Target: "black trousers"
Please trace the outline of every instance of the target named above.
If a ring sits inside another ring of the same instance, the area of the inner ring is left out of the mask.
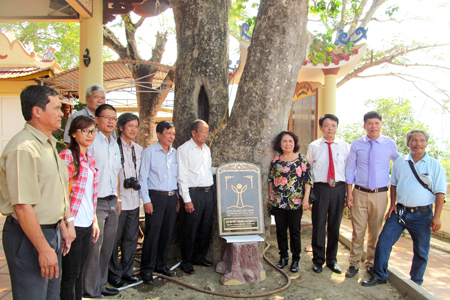
[[[92,240],[92,225],[88,227],[75,227],[76,235],[75,240],[71,243],[71,247],[69,253],[62,257],[61,293],[60,294],[61,300],[81,300],[83,291],[83,274],[85,265],[89,251],[90,244]]]
[[[12,217],[8,217],[5,221],[3,231],[3,245],[11,279],[12,295],[14,300],[29,300],[33,299],[46,300],[60,300],[60,276],[50,279],[42,277],[39,262],[39,256],[37,250],[23,231],[20,224],[10,222]],[[59,270],[61,270],[61,239],[60,228],[54,229],[41,229],[44,235],[51,248],[53,248],[57,256],[58,260]]]
[[[132,210],[122,210],[119,216],[118,225],[113,252],[109,264],[108,280],[110,281],[124,277],[128,277],[133,276],[133,267],[135,255],[139,234],[139,207]],[[119,250],[121,253],[121,258],[119,261]]]
[[[313,187],[317,195],[317,199],[312,207],[312,219],[313,231],[312,233],[313,263],[323,265],[325,262],[329,265],[336,263],[337,261],[336,257],[338,249],[339,239],[339,233],[345,201],[345,184],[340,185],[335,187],[331,187],[327,184],[319,184],[315,183]],[[327,236],[326,257],[325,254],[325,234]]]
[[[301,208],[297,210],[290,210],[280,209],[276,207],[272,207],[272,212],[275,218],[276,226],[277,240],[279,251],[280,257],[285,258],[289,258],[288,251],[288,239],[287,230],[289,227],[290,240],[290,244],[292,256],[293,261],[300,261],[301,245],[301,220],[303,212]]]
[[[145,218],[146,226],[144,236],[140,270],[142,274],[152,273],[154,271],[154,267],[159,270],[163,270],[167,268],[167,259],[172,238],[172,234],[176,218],[176,211],[177,195],[168,196],[160,195],[149,192],[150,197],[153,205],[153,215],[145,214]]]
[[[182,258],[181,268],[187,268],[192,267],[194,264],[203,262],[207,253],[209,248],[212,229],[213,211],[213,195],[212,188],[207,192],[190,189],[190,196],[195,210],[190,214],[185,211],[184,206],[181,213],[182,221],[181,250]]]

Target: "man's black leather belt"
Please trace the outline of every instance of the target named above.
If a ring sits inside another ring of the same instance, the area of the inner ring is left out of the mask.
[[[413,212],[424,212],[429,210],[432,209],[432,204],[425,206],[407,207],[401,204],[397,203],[397,205],[399,209],[403,209],[404,211],[412,213]]]
[[[338,181],[340,182],[335,182],[334,184],[330,186],[328,182],[314,182],[314,185],[324,185],[330,187],[334,187],[342,185],[346,184],[345,183],[344,181]]]
[[[170,192],[166,191],[150,190],[149,191],[149,192],[157,195],[167,196],[171,196],[176,195],[177,190],[169,191]]]
[[[213,188],[210,186],[208,187],[190,187],[189,190],[197,191],[208,192]]]
[[[106,197],[98,197],[97,200],[100,200],[109,201],[117,199],[117,196],[113,195],[110,195]]]
[[[42,224],[40,225],[41,229],[56,229],[60,227],[61,220],[60,219],[57,223],[53,224]],[[9,215],[6,219],[7,222],[20,225],[19,221],[13,217]]]
[[[378,189],[373,190],[367,189],[357,185],[355,185],[355,188],[361,191],[368,193],[376,193],[388,191],[388,187],[376,188]]]

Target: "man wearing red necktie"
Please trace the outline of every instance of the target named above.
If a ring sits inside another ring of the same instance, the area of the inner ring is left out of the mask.
[[[345,181],[345,169],[350,146],[344,141],[335,136],[337,131],[339,120],[335,115],[330,114],[326,114],[319,119],[319,127],[323,134],[323,137],[312,142],[308,147],[307,157],[311,165],[312,176],[314,183],[313,188],[317,196],[317,199],[312,206],[312,216],[313,232],[312,237],[313,259],[313,271],[317,273],[322,272],[322,267],[325,262],[326,266],[334,272],[340,274],[342,270],[337,263],[336,257],[338,248],[339,238],[339,232],[345,201],[346,186]],[[303,210],[311,209],[308,203],[303,203]],[[327,235],[327,245],[325,249],[325,235]]]

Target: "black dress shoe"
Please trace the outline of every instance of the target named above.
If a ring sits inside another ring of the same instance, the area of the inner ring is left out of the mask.
[[[323,269],[322,266],[322,265],[314,263],[312,268],[315,273],[321,273]]]
[[[194,263],[194,265],[198,265],[206,267],[210,267],[214,264],[213,263],[205,259],[204,260],[200,262]]]
[[[354,266],[350,266],[347,270],[345,276],[349,278],[352,278],[358,273],[359,269],[358,269]]]
[[[363,280],[362,285],[366,287],[371,287],[380,284],[386,284],[386,280],[383,280],[378,278],[374,276],[369,280],[364,281]]]
[[[123,280],[130,284],[136,283],[140,280],[135,276],[130,276],[128,277],[122,277]]]
[[[298,272],[299,268],[299,262],[294,260],[293,262],[292,260],[291,269],[290,267],[291,272]]]
[[[145,284],[153,284],[153,274],[151,273],[147,273],[145,274],[141,273],[142,279]]]
[[[283,269],[285,265],[286,266],[288,264],[289,258],[280,258],[280,260],[276,266],[280,269]]]
[[[174,277],[175,275],[175,273],[171,270],[167,268],[163,270],[161,270],[155,269],[155,272],[169,277]]]
[[[116,278],[118,279],[109,280],[109,283],[116,288],[119,288],[123,286],[127,283],[126,281],[120,278]]]
[[[335,273],[340,274],[342,273],[342,271],[338,264],[336,263],[332,264],[327,264],[327,266],[329,269]]]
[[[104,296],[114,296],[118,294],[119,292],[119,290],[112,288],[105,287],[105,289],[101,294]]]
[[[183,272],[189,275],[191,275],[195,273],[195,269],[194,271],[193,267],[189,267],[183,268],[183,267],[181,268]]]

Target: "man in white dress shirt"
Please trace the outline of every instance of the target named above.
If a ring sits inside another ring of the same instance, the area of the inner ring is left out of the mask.
[[[195,274],[193,265],[200,265],[208,268],[213,264],[204,258],[207,253],[209,248],[211,234],[213,214],[213,194],[212,190],[213,180],[213,176],[216,172],[216,168],[212,168],[211,154],[209,147],[204,143],[207,141],[209,133],[209,127],[207,123],[201,120],[195,120],[191,127],[191,132],[192,138],[178,148],[177,152],[179,193],[183,200],[184,204],[184,209],[182,209],[182,223],[181,246],[182,261],[181,268],[186,274]]]
[[[98,128],[98,132],[90,150],[94,157],[99,179],[98,190],[97,207],[96,211],[100,235],[97,242],[91,245],[84,272],[84,293],[85,297],[94,298],[100,298],[103,296],[113,296],[120,292],[116,289],[108,288],[104,286],[107,282],[108,278],[108,267],[114,246],[118,223],[119,211],[117,201],[117,197],[118,175],[121,167],[120,151],[116,140],[112,137],[111,133],[115,130],[117,121],[117,116],[115,108],[108,104],[102,104],[95,110],[95,118]]]
[[[309,162],[311,166],[311,172],[314,183],[313,189],[318,197],[312,206],[312,217],[313,231],[312,236],[313,260],[313,271],[317,273],[322,272],[323,263],[334,272],[340,274],[341,270],[336,259],[339,241],[339,232],[345,201],[346,186],[345,181],[345,171],[347,159],[350,147],[346,142],[336,137],[339,120],[335,115],[330,114],[326,114],[319,119],[319,127],[323,134],[323,137],[312,142],[309,146],[307,156]],[[308,202],[303,204],[303,209],[310,209]],[[327,238],[327,245],[325,249],[325,234]]]
[[[122,168],[119,173],[119,194],[118,196],[119,220],[115,244],[109,266],[108,280],[114,287],[118,288],[128,283],[135,283],[139,281],[137,277],[133,275],[133,268],[134,260],[139,234],[139,221],[140,199],[139,194],[140,186],[138,181],[141,156],[143,148],[132,140],[137,136],[139,124],[139,119],[134,113],[125,113],[120,115],[117,123],[119,139],[117,140],[121,154],[121,160]],[[119,249],[120,247],[121,256],[119,260]]]

